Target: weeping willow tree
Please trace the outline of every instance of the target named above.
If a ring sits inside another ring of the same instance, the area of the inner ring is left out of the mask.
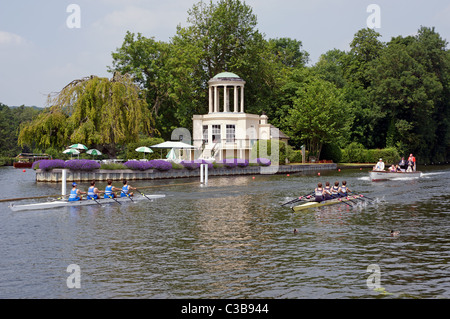
[[[98,148],[111,157],[115,157],[118,146],[137,141],[141,133],[152,135],[154,131],[154,121],[145,99],[138,88],[130,77],[116,72],[112,79],[92,76],[72,81],[59,92],[50,96],[48,101],[49,107],[34,120],[21,125],[18,142],[22,146],[27,145],[45,149],[49,147],[56,148],[62,148],[73,143],[79,143]]]

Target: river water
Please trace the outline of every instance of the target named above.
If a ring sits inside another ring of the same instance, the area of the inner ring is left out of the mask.
[[[198,179],[184,179],[134,182],[130,185],[145,187],[144,193],[164,193],[168,197],[153,202],[145,201],[120,205],[90,206],[74,208],[61,208],[38,211],[12,212],[8,207],[9,202],[0,202],[0,298],[291,298],[450,298],[450,182],[450,166],[422,167],[422,178],[377,182],[369,181],[367,169],[349,169],[306,174],[210,177],[207,187],[201,186]],[[350,188],[371,198],[374,202],[353,207],[342,204],[295,213],[280,204],[311,191],[317,182],[347,180]],[[61,184],[35,183],[35,172],[3,167],[0,171],[0,199],[59,194]],[[74,263],[80,269],[79,288],[68,288],[67,281],[72,272],[66,268]],[[390,237],[390,229],[401,231],[397,237]],[[87,189],[87,184],[80,183],[80,189]]]

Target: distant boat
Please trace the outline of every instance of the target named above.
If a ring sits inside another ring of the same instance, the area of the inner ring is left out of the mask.
[[[18,155],[15,158],[13,165],[14,168],[31,168],[34,162],[41,160],[48,159],[52,159],[51,155],[43,154],[26,153],[22,153]]]
[[[399,172],[379,171],[370,171],[369,174],[371,181],[378,181],[389,180],[401,177],[415,178],[419,178],[421,176],[421,172],[419,171],[407,172]]]

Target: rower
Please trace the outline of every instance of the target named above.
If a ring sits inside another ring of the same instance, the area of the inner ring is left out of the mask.
[[[332,193],[332,189],[329,182],[327,180],[326,185],[324,188],[324,200],[329,200],[333,198]]]
[[[73,182],[72,185],[72,189],[69,196],[68,201],[78,201],[82,200],[81,194],[86,194],[86,192],[83,192],[78,189],[77,188],[77,183]]]
[[[107,198],[115,198],[116,196],[114,192],[115,191],[121,191],[121,189],[116,187],[112,186],[112,180],[110,179],[108,179],[107,182],[108,185],[106,187],[104,193],[105,194],[104,196],[105,200]]]
[[[319,182],[317,188],[315,188],[315,200],[316,202],[320,202],[324,200],[324,189],[322,187],[322,183]]]
[[[99,191],[98,188],[95,187],[95,180],[93,180],[92,182],[91,180],[91,185],[88,189],[87,194],[87,199],[90,200],[94,200],[99,199],[99,194],[103,192],[101,191]]]
[[[331,189],[331,196],[334,198],[338,198],[339,196],[339,183],[337,180],[334,185]]]
[[[130,192],[128,191],[133,189],[135,190],[138,188],[132,187],[129,184],[128,186],[127,180],[123,180],[123,185],[121,192],[121,197],[131,197],[133,196],[133,192]]]
[[[351,191],[348,187],[347,188],[346,181],[342,181],[342,184],[338,191],[340,197],[346,197],[348,192],[352,192]]]

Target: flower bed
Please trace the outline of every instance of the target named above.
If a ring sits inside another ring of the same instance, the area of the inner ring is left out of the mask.
[[[40,169],[44,171],[48,171],[57,168],[66,168],[72,170],[87,171],[91,171],[100,168],[100,164],[95,161],[91,160],[71,160],[67,161],[56,159],[52,160],[40,160],[33,163],[32,168],[35,169]]]
[[[48,171],[57,168],[65,168],[76,171],[92,171],[101,168],[101,165],[97,162],[93,160],[70,160],[66,161],[57,159],[52,160],[41,160],[33,163],[32,169],[40,169],[44,171]],[[208,164],[209,169],[225,167],[228,168],[245,167],[249,166],[249,161],[242,159],[224,159],[212,163],[206,160],[180,161],[180,167],[190,170],[194,170],[199,168],[201,164]],[[123,167],[134,170],[144,171],[150,169],[155,169],[159,171],[167,171],[173,168],[172,162],[161,160],[151,160],[149,161],[128,161],[123,164]],[[271,165],[271,160],[264,158],[257,158],[252,165],[267,166]]]

